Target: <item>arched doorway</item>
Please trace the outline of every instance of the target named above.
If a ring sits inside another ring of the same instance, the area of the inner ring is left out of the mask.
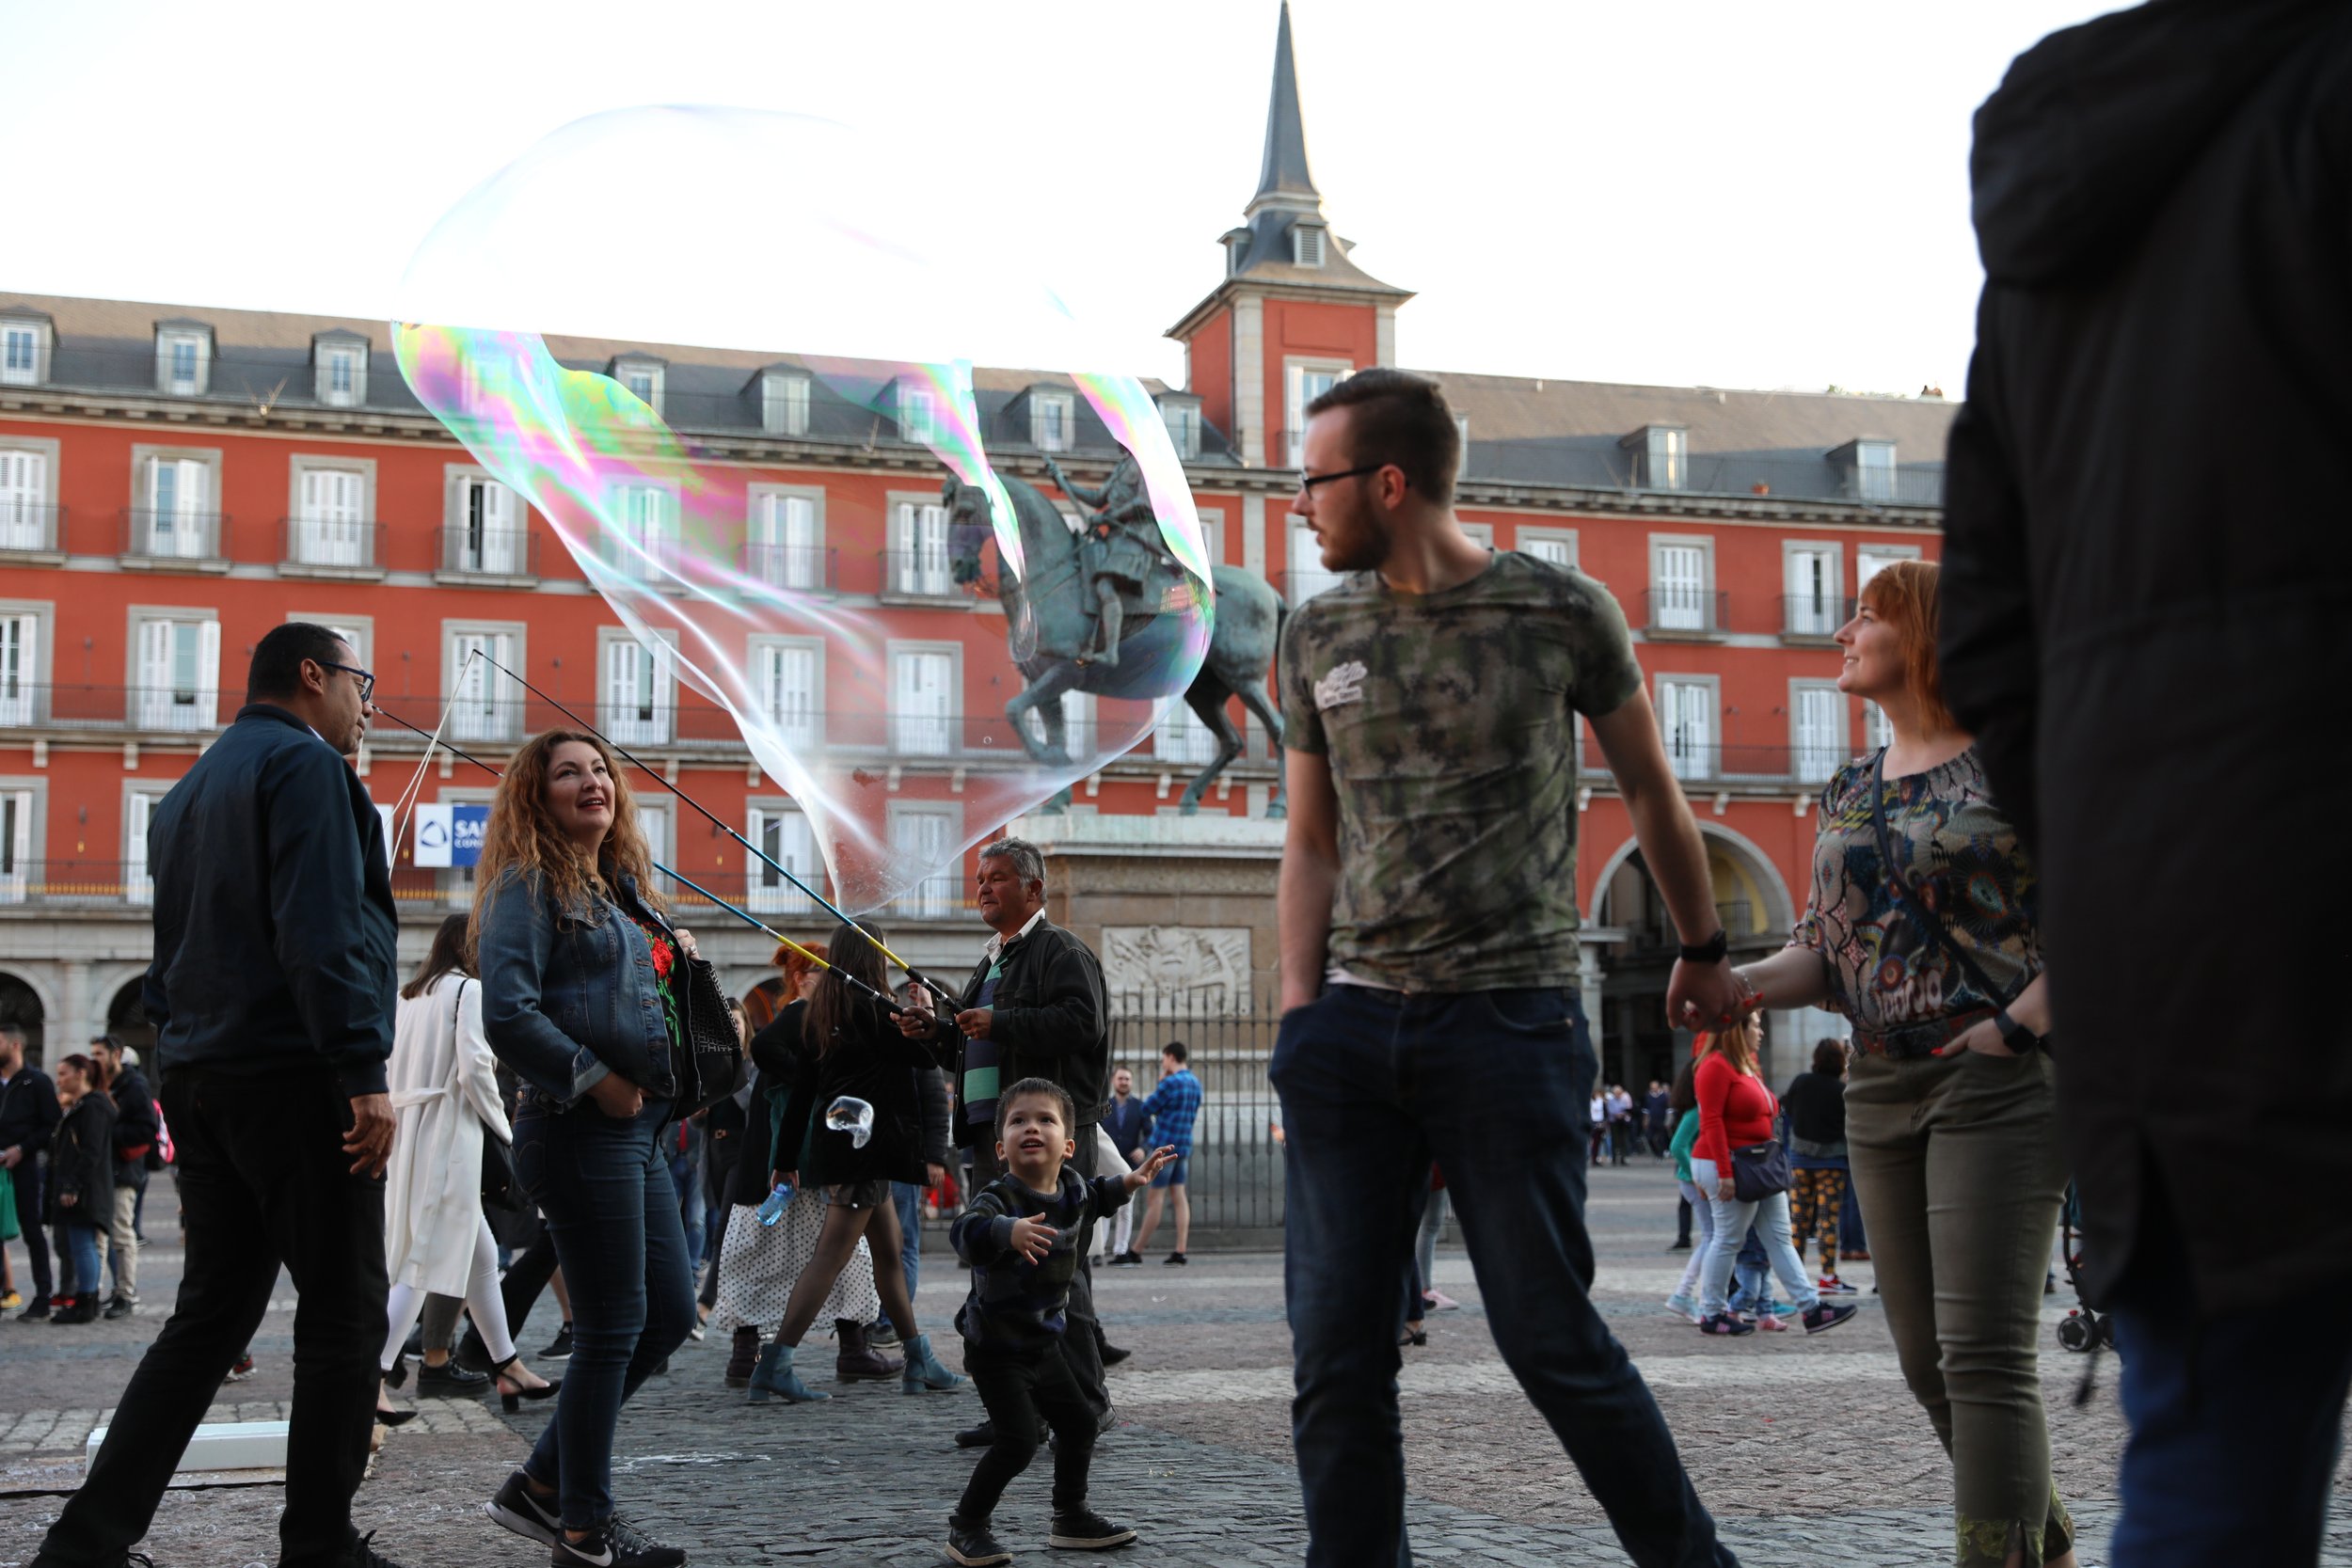
[[[143,1009],[143,979],[128,982],[119,988],[108,1005],[106,1015],[106,1032],[120,1038],[126,1046],[137,1051],[150,1082],[159,1081],[161,1066],[155,1052],[156,1032]]]
[[[0,971],[0,1026],[13,1026],[23,1031],[25,1038],[26,1060],[38,1064],[44,1062],[45,1009],[39,994],[30,984],[13,974]]]
[[[1690,1052],[1690,1034],[1667,1026],[1664,996],[1678,942],[1661,895],[1630,838],[1602,868],[1592,924],[1616,936],[1602,957],[1599,1016],[1592,1022],[1604,1081],[1625,1084],[1638,1097],[1650,1078],[1670,1081]],[[1764,957],[1785,945],[1795,913],[1785,881],[1764,852],[1741,834],[1701,821],[1716,905],[1735,963]]]

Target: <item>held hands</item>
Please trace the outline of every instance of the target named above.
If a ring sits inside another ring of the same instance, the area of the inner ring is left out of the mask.
[[[1058,1231],[1034,1218],[1024,1217],[1015,1219],[1011,1228],[1011,1249],[1032,1264],[1043,1261],[1058,1238]]]
[[[608,1117],[617,1120],[632,1119],[642,1111],[644,1100],[644,1089],[616,1073],[610,1072],[588,1090],[588,1098]]]
[[[1715,1029],[1727,1024],[1747,1008],[1741,984],[1725,958],[1707,965],[1677,958],[1670,974],[1666,1004],[1667,1018],[1671,1026],[1695,1029]]]
[[[353,1124],[342,1143],[343,1151],[353,1156],[350,1173],[381,1177],[388,1164],[398,1124],[397,1118],[391,1108],[389,1094],[369,1094],[350,1097]]]
[[[1157,1173],[1176,1159],[1176,1149],[1171,1144],[1153,1149],[1136,1167],[1123,1178],[1124,1184],[1130,1192],[1147,1185]]]

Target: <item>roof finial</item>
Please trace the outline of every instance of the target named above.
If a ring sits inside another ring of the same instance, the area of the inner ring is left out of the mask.
[[[1280,8],[1260,188],[1247,210],[1253,216],[1263,206],[1277,205],[1311,211],[1320,209],[1320,198],[1309,169],[1294,55],[1289,6],[1285,0]]]

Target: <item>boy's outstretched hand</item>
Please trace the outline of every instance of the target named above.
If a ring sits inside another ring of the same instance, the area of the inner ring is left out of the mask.
[[[1012,1250],[1033,1264],[1044,1261],[1059,1234],[1055,1228],[1035,1218],[1022,1217],[1014,1220],[1011,1229],[1010,1243]]]
[[[1151,1151],[1134,1170],[1126,1174],[1123,1180],[1125,1185],[1131,1192],[1146,1186],[1158,1172],[1174,1161],[1177,1152],[1174,1146],[1167,1145]]]

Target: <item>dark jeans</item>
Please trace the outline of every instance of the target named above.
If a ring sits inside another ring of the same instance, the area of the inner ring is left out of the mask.
[[[175,1309],[120,1397],[105,1443],[35,1559],[40,1568],[113,1564],[146,1533],[174,1467],[230,1370],[262,1323],[282,1262],[299,1294],[294,1325],[294,1386],[279,1563],[294,1568],[343,1561],[353,1537],[348,1509],[366,1465],[388,1293],[383,1180],[350,1173],[342,1142],[350,1123],[348,1099],[323,1069],[246,1078],[183,1068],[165,1079],[160,1097],[175,1137],[186,1259]]]
[[[98,1248],[98,1227],[77,1220],[60,1222],[56,1230],[61,1275],[59,1293],[90,1298],[103,1298],[104,1279]]]
[[[2144,1202],[2148,1228],[2113,1304],[2122,1406],[2132,1429],[2119,1475],[2122,1512],[2110,1544],[2112,1568],[2168,1568],[2225,1562],[2310,1566],[2318,1560],[2347,1394],[2352,1388],[2352,1342],[2340,1334],[2313,1333],[2314,1304],[2343,1300],[2333,1290],[2297,1296],[2260,1309],[2201,1320],[2172,1264],[2137,1260],[2178,1260],[2182,1245],[2164,1200],[2153,1185]]]
[[[517,1177],[544,1214],[572,1302],[574,1347],[557,1399],[557,1410],[524,1466],[531,1478],[559,1487],[563,1523],[568,1528],[592,1529],[612,1516],[611,1454],[620,1406],[683,1341],[695,1323],[694,1288],[680,1212],[680,1195],[656,1142],[668,1101],[652,1101],[630,1121],[614,1121],[585,1101],[560,1114],[535,1097],[526,1097],[514,1129]]]
[[[1071,1281],[1065,1315],[1067,1326],[1063,1348],[1078,1386],[1099,1419],[1111,1409],[1101,1352],[1105,1339],[1094,1307],[1091,1287],[1091,1234],[1095,1221],[1088,1220],[1078,1239],[1077,1271]],[[1067,1166],[1087,1178],[1097,1174],[1098,1141],[1090,1125],[1077,1130],[1077,1152]],[[994,1159],[993,1142],[984,1148],[975,1143],[973,1190],[995,1179],[1003,1171]]]
[[[50,1248],[43,1227],[42,1217],[45,1168],[38,1156],[23,1159],[11,1172],[17,1216],[23,1242],[30,1261],[34,1288],[32,1298],[44,1300],[53,1294],[54,1287]]]
[[[1270,1068],[1286,1125],[1286,1297],[1295,1358],[1294,1436],[1311,1535],[1310,1568],[1408,1564],[1394,1326],[1396,1291],[1428,1187],[1433,1157],[1441,1167],[1496,1341],[1512,1371],[1553,1429],[1640,1568],[1733,1564],[1685,1474],[1657,1403],[1588,1298],[1595,1259],[1582,1217],[1589,1096],[1598,1068],[1574,993],[1549,990],[1412,996],[1342,985],[1283,1017]]]
[[[1036,1455],[1038,1420],[1041,1415],[1055,1436],[1055,1475],[1052,1497],[1055,1513],[1073,1513],[1086,1507],[1090,1459],[1096,1437],[1096,1416],[1073,1370],[1071,1356],[1047,1349],[1026,1355],[977,1347],[966,1341],[965,1369],[980,1397],[993,1427],[993,1440],[977,1465],[955,1511],[958,1521],[970,1526],[987,1522],[1009,1482],[1026,1468]]]

